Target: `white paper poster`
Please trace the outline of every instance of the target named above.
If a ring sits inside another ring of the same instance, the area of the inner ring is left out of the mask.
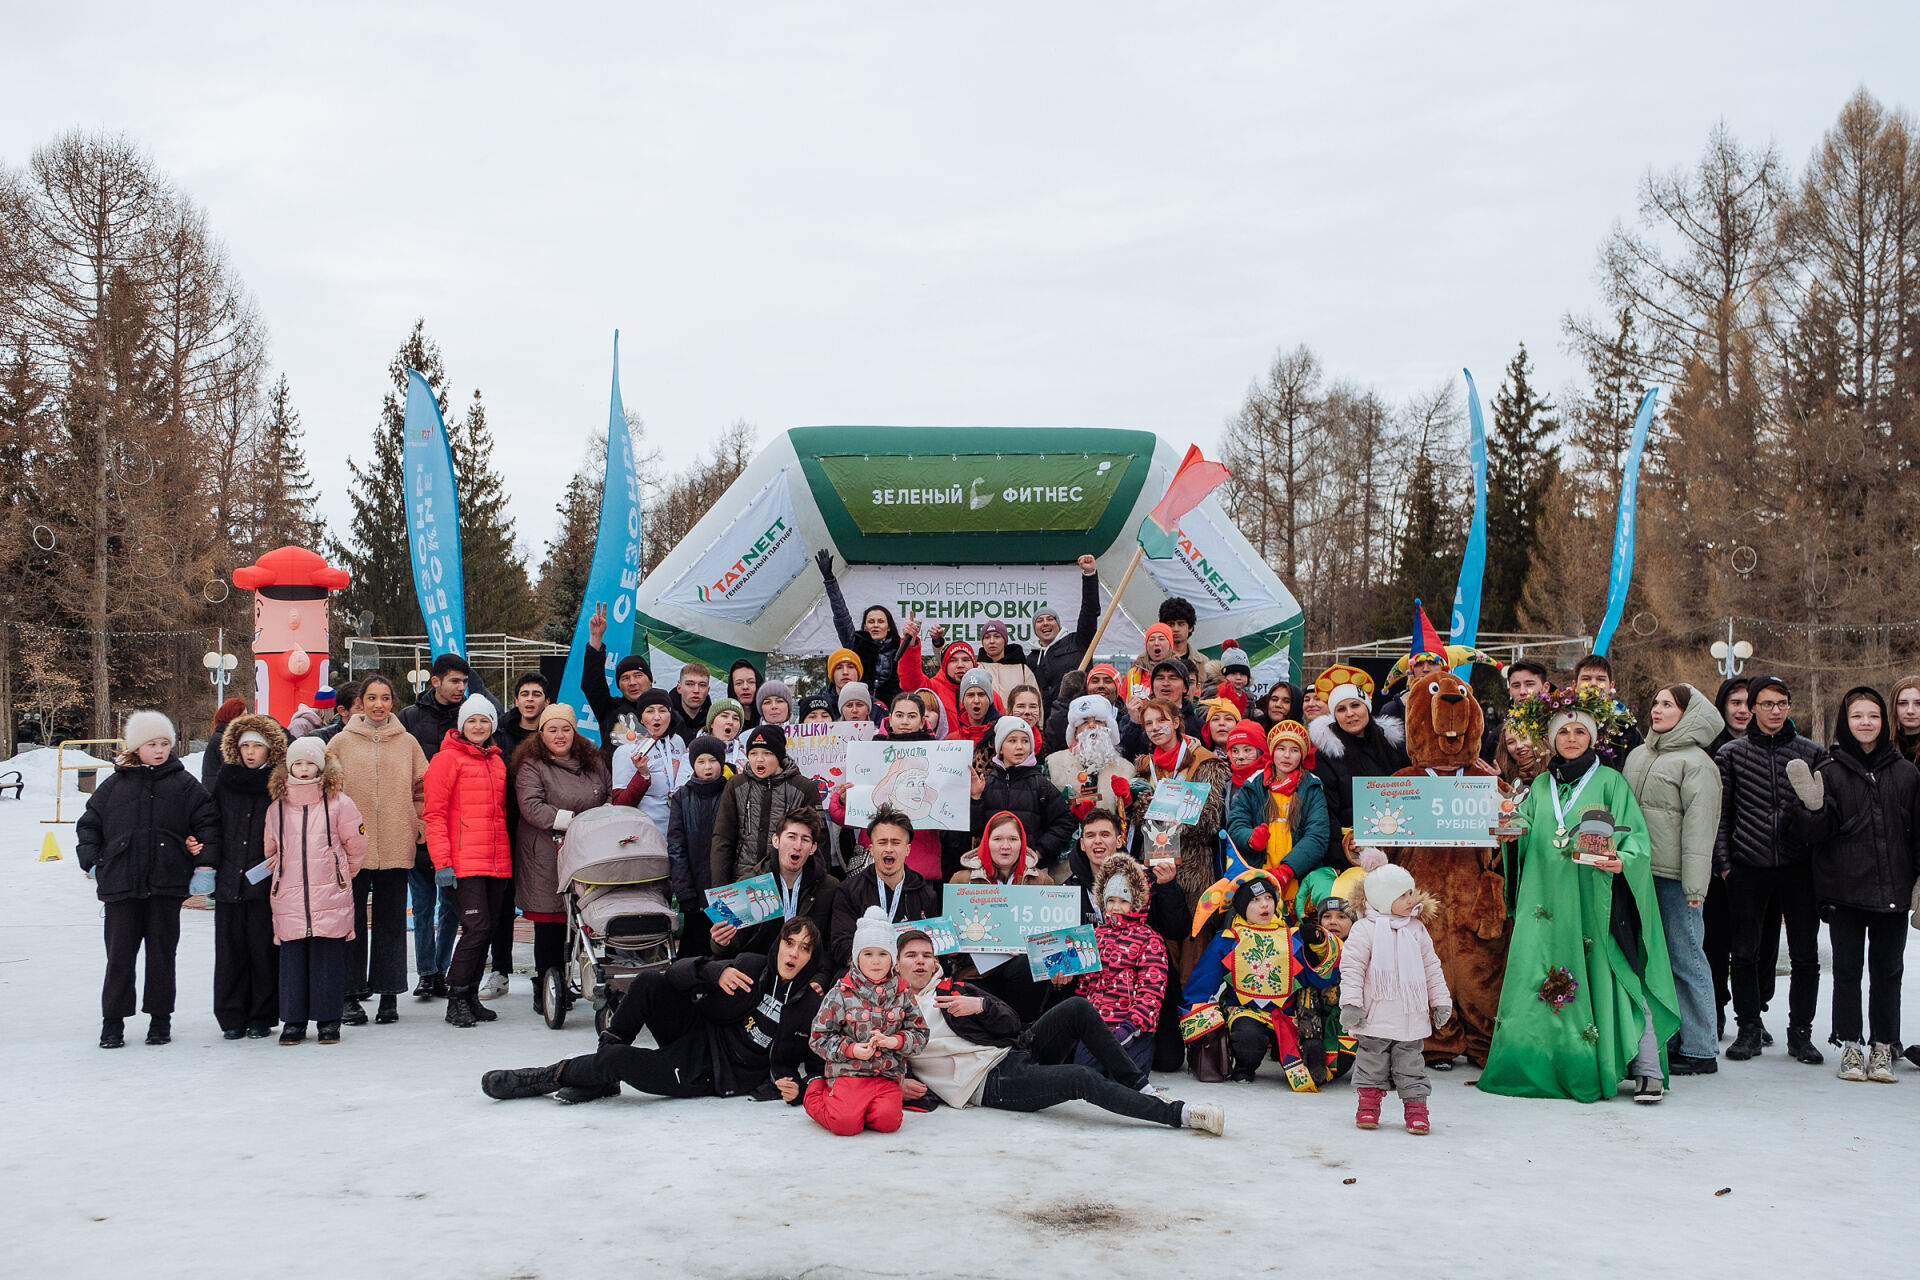
[[[806,551],[800,539],[786,471],[781,471],[762,489],[717,539],[659,598],[716,618],[742,623],[755,621],[769,604],[806,567]]]
[[[871,742],[879,728],[872,721],[793,724],[787,728],[788,757],[802,775],[815,779],[823,797],[836,785],[847,780],[847,748],[855,742]]]
[[[852,784],[845,801],[848,827],[865,828],[880,805],[888,804],[906,814],[918,829],[969,831],[970,824],[971,789],[969,775],[974,748],[970,742],[956,741],[895,743],[883,739],[864,743],[854,742],[847,746],[847,781]]]
[[[962,640],[977,647],[980,623],[993,619],[1007,623],[1010,640],[1025,647],[1033,645],[1032,616],[1043,608],[1053,608],[1067,633],[1077,627],[1083,578],[1076,564],[1000,566],[849,566],[837,578],[856,627],[865,608],[877,603],[889,607],[899,623],[917,613],[925,630],[936,623],[944,625],[946,641]],[[826,653],[840,645],[824,593],[811,612],[799,622],[780,647],[783,652],[799,654]],[[1099,652],[1136,654],[1145,647],[1142,632],[1122,611],[1116,611],[1100,644]],[[1103,609],[1111,597],[1103,585],[1099,603]]]

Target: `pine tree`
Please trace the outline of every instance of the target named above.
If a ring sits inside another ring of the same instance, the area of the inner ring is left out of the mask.
[[[444,368],[437,344],[425,334],[423,318],[417,322],[388,367],[393,387],[383,398],[379,425],[375,428],[372,457],[364,469],[349,457],[352,488],[349,497],[352,509],[347,543],[334,542],[332,555],[352,573],[352,584],[335,598],[342,617],[354,620],[364,611],[373,615],[372,635],[421,634],[425,628],[415,591],[404,504],[404,410],[408,368],[419,370],[433,390],[443,419],[447,411]]]
[[[315,512],[316,491],[304,454],[304,436],[298,411],[291,406],[288,378],[283,373],[268,391],[266,416],[261,425],[254,459],[256,494],[251,535],[256,554],[284,545],[315,546],[325,537],[324,523]]]
[[[570,645],[585,597],[596,543],[603,483],[590,462],[575,473],[556,509],[559,517],[554,536],[548,543],[541,567],[538,593],[545,612],[542,634],[546,640]]]
[[[500,632],[525,636],[541,623],[542,613],[529,581],[524,560],[517,554],[503,481],[491,465],[492,438],[481,393],[477,388],[459,427],[450,434],[458,490],[466,618],[469,634]]]
[[[1514,631],[1523,592],[1533,562],[1543,498],[1551,487],[1560,465],[1560,447],[1554,438],[1559,428],[1551,401],[1535,393],[1530,383],[1530,361],[1523,343],[1506,369],[1506,380],[1494,398],[1492,427],[1488,441],[1487,557],[1483,581],[1482,632]]]

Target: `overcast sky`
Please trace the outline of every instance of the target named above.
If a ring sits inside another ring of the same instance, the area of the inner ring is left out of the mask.
[[[72,127],[127,131],[207,211],[271,329],[273,362],[290,377],[330,520],[344,524],[347,454],[366,456],[390,357],[417,315],[442,346],[458,401],[483,388],[522,541],[536,556],[590,431],[605,422],[612,330],[622,330],[622,391],[674,465],[736,417],[773,432],[821,423],[1105,425],[1144,428],[1209,447],[1278,346],[1309,342],[1333,372],[1405,397],[1471,367],[1488,392],[1520,340],[1534,350],[1549,389],[1576,375],[1560,340],[1562,314],[1593,307],[1595,250],[1648,168],[1690,164],[1719,117],[1747,142],[1775,141],[1796,169],[1856,86],[1914,110],[1920,5],[1827,3],[1229,5],[1088,3],[928,5],[53,5],[8,0],[0,14],[0,164],[21,165],[35,146]]]

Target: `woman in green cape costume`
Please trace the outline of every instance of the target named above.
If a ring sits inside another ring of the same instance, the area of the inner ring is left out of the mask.
[[[1529,732],[1552,745],[1553,765],[1534,780],[1519,812],[1527,830],[1517,843],[1522,868],[1514,901],[1514,925],[1496,1025],[1479,1088],[1495,1094],[1592,1102],[1612,1097],[1623,1079],[1637,1079],[1636,1101],[1658,1102],[1666,1079],[1666,1044],[1679,1028],[1677,999],[1651,874],[1647,830],[1637,801],[1622,775],[1598,762],[1594,749],[1617,711],[1608,700],[1560,693],[1517,715],[1524,721],[1546,720],[1545,733],[1534,723]],[[1614,857],[1598,867],[1575,862],[1583,813],[1600,805],[1612,814]]]

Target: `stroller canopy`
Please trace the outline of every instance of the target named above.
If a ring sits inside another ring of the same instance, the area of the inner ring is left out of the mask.
[[[578,814],[567,831],[559,853],[559,878],[562,889],[572,883],[584,886],[638,884],[668,880],[669,862],[664,835],[638,808],[606,805]]]

